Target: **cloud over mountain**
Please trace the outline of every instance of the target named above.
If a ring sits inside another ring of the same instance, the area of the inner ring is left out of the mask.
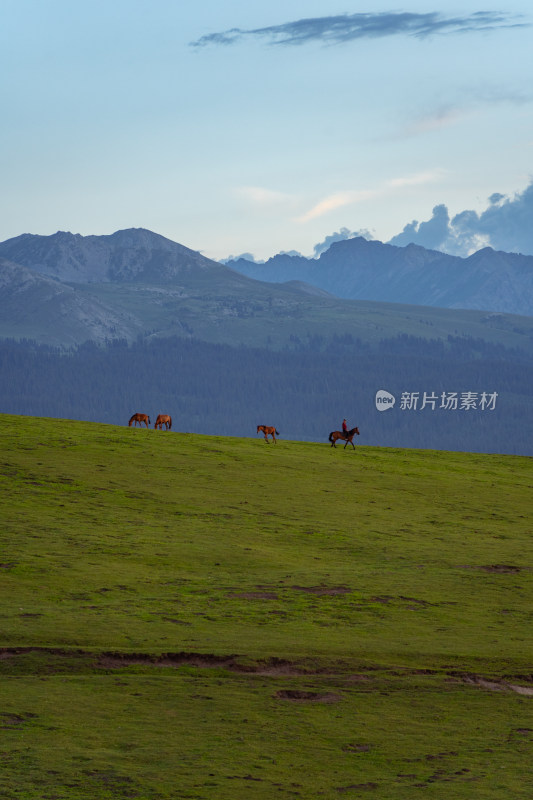
[[[524,191],[511,197],[496,192],[489,197],[487,209],[480,213],[472,210],[464,210],[450,219],[447,207],[443,204],[435,206],[430,219],[422,222],[415,220],[405,226],[401,232],[390,240],[390,244],[402,246],[412,243],[431,249],[439,250],[455,255],[466,256],[484,246],[491,246],[497,250],[527,254],[533,254],[533,180]]]
[[[316,41],[331,44],[339,44],[363,38],[374,38],[398,35],[406,35],[418,38],[425,38],[436,34],[465,33],[494,30],[500,28],[523,27],[528,25],[521,16],[495,11],[482,11],[462,16],[446,16],[438,12],[419,13],[397,12],[359,13],[301,19],[266,27],[248,30],[237,28],[205,35],[190,45],[194,47],[203,47],[209,45],[230,45],[246,38],[262,38],[272,44],[290,46],[303,44]]]
[[[319,258],[320,254],[327,251],[332,244],[336,242],[358,237],[362,237],[368,240],[372,240],[374,237],[370,231],[364,229],[357,231],[351,231],[345,227],[341,227],[340,230],[326,236],[322,242],[316,243],[314,247],[313,258]]]

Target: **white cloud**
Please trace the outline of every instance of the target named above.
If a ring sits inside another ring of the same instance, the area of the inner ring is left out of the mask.
[[[388,243],[400,246],[415,243],[431,249],[441,250],[455,255],[466,256],[488,245],[503,251],[533,254],[533,180],[524,191],[511,197],[496,192],[489,197],[486,209],[480,213],[473,210],[465,210],[457,214],[451,219],[446,205],[440,204],[434,207],[431,218],[421,222],[415,220],[405,225],[402,231],[391,239]]]
[[[318,202],[310,209],[296,219],[297,222],[306,223],[341,207],[358,203],[368,200],[386,196],[404,188],[434,182],[440,179],[443,174],[443,170],[435,169],[391,179],[375,189],[361,190],[352,190],[340,191],[327,196]]]
[[[412,175],[391,179],[385,183],[385,188],[398,189],[410,186],[416,186],[435,182],[441,179],[444,173],[442,169],[436,168],[438,169],[424,171]],[[387,192],[380,192],[381,195]]]
[[[400,137],[406,137],[416,136],[451,126],[488,108],[503,105],[521,106],[530,103],[533,99],[531,93],[505,88],[479,86],[464,88],[460,91],[457,99],[453,102],[442,103],[429,112],[425,112],[414,119],[402,130]]]
[[[335,193],[326,197],[313,206],[309,211],[297,218],[297,221],[304,223],[328,213],[331,211],[344,206],[354,204],[374,197],[378,193],[374,190],[364,190],[360,191],[343,191]]]
[[[250,204],[261,207],[289,206],[295,204],[295,197],[287,193],[256,186],[243,186],[234,190],[236,194]]]

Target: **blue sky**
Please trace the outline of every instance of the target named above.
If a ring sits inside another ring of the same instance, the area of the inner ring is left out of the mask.
[[[533,253],[533,9],[523,0],[491,6],[470,2],[432,4],[415,0],[400,6],[325,0],[272,0],[267,4],[221,0],[94,0],[89,4],[63,0],[0,0],[0,85],[2,116],[0,241],[25,232],[49,234],[61,229],[83,234],[104,234],[128,227],[146,227],[216,259],[248,252],[259,258],[294,249],[308,256],[331,235],[349,236],[362,230],[380,240],[403,244],[414,241],[463,254],[484,245]]]

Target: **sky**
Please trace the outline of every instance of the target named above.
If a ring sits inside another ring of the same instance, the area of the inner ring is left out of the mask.
[[[508,0],[489,6],[466,0],[460,2],[410,0],[401,6],[348,0],[272,0],[268,4],[239,0],[97,0],[87,3],[59,0],[0,0],[1,203],[0,241],[25,233],[48,235],[60,230],[100,235],[131,227],[147,228],[217,260],[248,253],[260,261],[281,251],[317,255],[333,240],[358,235],[404,245],[411,241],[462,256],[486,246],[533,255],[533,9],[527,0]]]

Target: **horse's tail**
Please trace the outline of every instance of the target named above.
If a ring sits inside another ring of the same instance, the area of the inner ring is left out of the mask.
[[[169,415],[169,429],[173,428],[172,427],[172,419]]]
[[[329,441],[332,442],[333,442],[333,433],[332,431],[329,435]]]

